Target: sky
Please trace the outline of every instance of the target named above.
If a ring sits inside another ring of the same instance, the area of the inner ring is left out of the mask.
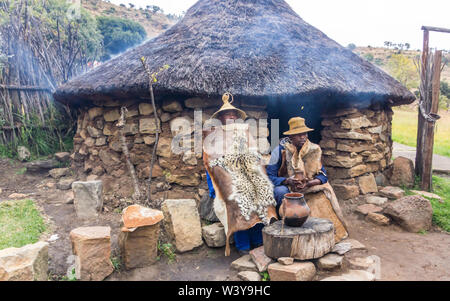
[[[357,0],[285,0],[301,18],[323,32],[329,37],[344,46],[353,43],[358,46],[383,46],[385,41],[396,43],[409,43],[412,49],[422,49],[423,37],[422,25],[438,27],[450,28],[450,0],[429,0],[425,1],[413,0],[379,0],[375,1]],[[198,1],[195,0],[109,0],[115,4],[132,2],[135,6],[144,8],[148,5],[156,5],[162,8],[165,13],[171,13],[180,14]],[[450,50],[450,33],[430,32],[430,47]]]

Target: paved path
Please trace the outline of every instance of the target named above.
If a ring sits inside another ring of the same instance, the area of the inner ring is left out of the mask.
[[[408,158],[415,162],[416,148],[404,145],[394,142],[393,145],[393,157],[395,158],[401,156]],[[439,173],[443,173],[450,174],[450,157],[443,156],[434,154],[433,157],[433,171]]]

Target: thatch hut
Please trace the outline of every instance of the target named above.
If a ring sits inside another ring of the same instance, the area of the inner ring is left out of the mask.
[[[169,197],[196,197],[204,191],[197,188],[205,181],[201,157],[189,153],[172,155],[169,148],[172,137],[170,123],[177,118],[184,117],[191,121],[195,109],[203,109],[203,120],[219,107],[221,95],[228,90],[234,95],[236,104],[246,111],[251,118],[267,118],[280,120],[279,133],[270,132],[270,136],[277,136],[287,128],[287,122],[290,117],[299,115],[306,118],[308,126],[317,129],[310,138],[323,147],[323,162],[334,182],[338,194],[343,200],[368,191],[364,183],[382,173],[390,163],[392,151],[391,128],[392,106],[411,103],[415,97],[404,86],[381,70],[340,45],[303,20],[282,0],[200,0],[188,10],[184,18],[161,35],[113,59],[60,87],[55,94],[55,99],[79,109],[78,129],[74,141],[73,163],[85,175],[95,174],[104,180],[107,191],[111,189],[124,196],[131,194],[127,173],[115,125],[119,117],[119,107],[125,105],[128,109],[126,132],[132,159],[141,180],[149,176],[148,163],[154,141],[153,111],[149,104],[148,78],[139,58],[146,57],[151,70],[155,71],[167,64],[171,68],[160,73],[154,87],[163,136],[158,149],[158,162],[152,174],[161,181],[167,180],[173,187],[158,184],[159,192],[168,189]],[[267,133],[261,132],[260,138],[267,139]]]

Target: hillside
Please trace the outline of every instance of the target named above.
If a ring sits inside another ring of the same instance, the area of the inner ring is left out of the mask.
[[[147,38],[155,37],[177,22],[178,19],[159,12],[154,13],[153,11],[144,9],[138,9],[120,6],[101,0],[81,0],[82,6],[96,17],[100,15],[117,17],[125,19],[129,19],[139,23],[143,26],[147,34]]]

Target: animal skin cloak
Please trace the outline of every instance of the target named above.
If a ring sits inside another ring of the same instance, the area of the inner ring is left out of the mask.
[[[330,219],[333,223],[335,228],[335,242],[338,242],[348,237],[347,228],[343,215],[332,186],[328,182],[324,184],[313,186],[303,192],[308,205],[311,210],[311,217]],[[288,142],[284,144],[285,148],[282,152],[282,163],[278,173],[279,177],[289,177],[293,175],[297,172],[303,172],[305,177],[309,180],[313,179],[320,171],[322,167],[321,159],[322,153],[320,146],[307,140],[299,152],[294,145]]]
[[[205,167],[211,178],[216,194],[214,202],[214,208],[216,215],[224,226],[226,235],[226,244],[225,255],[230,256],[229,239],[233,233],[249,229],[258,223],[268,224],[273,218],[277,218],[275,207],[276,202],[273,196],[273,185],[267,176],[259,154],[256,147],[256,142],[249,133],[248,124],[232,124],[217,128],[206,136],[203,145],[203,160]]]

